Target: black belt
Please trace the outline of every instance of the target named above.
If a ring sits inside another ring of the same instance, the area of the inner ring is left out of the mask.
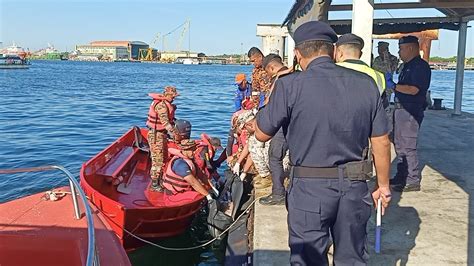
[[[323,168],[315,167],[292,166],[292,176],[300,178],[319,178],[336,179],[340,177],[340,170],[342,170],[342,174],[344,178],[348,178],[351,180],[357,180],[364,181],[372,179],[373,175],[372,168],[372,160],[363,160],[365,161],[350,162],[340,166],[336,167]]]

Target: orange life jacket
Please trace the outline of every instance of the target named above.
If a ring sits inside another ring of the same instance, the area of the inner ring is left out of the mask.
[[[146,124],[150,129],[161,131],[165,130],[165,128],[162,124],[155,109],[157,104],[164,102],[167,107],[168,113],[168,118],[171,124],[172,122],[173,124],[175,113],[176,107],[175,105],[170,103],[162,94],[154,93],[149,93],[148,95],[153,98],[153,101],[150,106],[148,114],[148,118]]]
[[[163,177],[163,185],[166,190],[170,191],[173,195],[175,194],[184,192],[192,190],[192,186],[182,177],[173,172],[172,168],[173,164],[176,160],[181,158],[187,163],[191,170],[192,175],[196,176],[196,168],[193,162],[189,159],[184,156],[180,151],[176,149],[171,148],[167,150],[170,154],[174,155],[168,163],[165,174]]]

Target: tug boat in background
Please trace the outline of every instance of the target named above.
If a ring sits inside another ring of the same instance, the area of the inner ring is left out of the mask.
[[[22,48],[21,48],[14,43],[10,46],[0,50],[0,69],[28,69],[31,62],[27,59],[29,55],[29,52],[27,52]]]
[[[0,69],[28,69],[31,63],[28,59],[19,57],[19,56],[10,55],[6,55],[6,56],[0,54]]]

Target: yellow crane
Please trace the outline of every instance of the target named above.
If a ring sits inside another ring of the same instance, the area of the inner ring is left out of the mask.
[[[158,33],[155,37],[151,43],[150,41],[150,47],[149,47],[146,49],[139,49],[139,60],[142,61],[152,61],[155,59],[153,55],[153,49],[151,46],[155,44],[159,39],[160,37],[160,33]]]

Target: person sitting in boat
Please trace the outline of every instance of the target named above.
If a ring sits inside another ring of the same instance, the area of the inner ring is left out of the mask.
[[[170,148],[168,151],[173,156],[167,165],[165,174],[163,177],[163,186],[166,194],[173,195],[193,190],[205,196],[210,201],[212,197],[203,181],[198,176],[197,166],[193,160],[197,146],[196,141],[189,139],[182,139],[177,145],[179,149]]]
[[[163,162],[166,157],[168,132],[169,133],[176,137],[177,132],[174,126],[175,114],[176,106],[171,102],[179,95],[175,87],[171,86],[166,86],[164,89],[163,94],[155,93],[151,93],[148,95],[154,99],[150,106],[148,114],[148,118],[146,124],[149,130],[147,137],[150,149],[151,161],[151,165],[150,174],[152,181],[150,188],[151,191],[159,192],[163,190],[160,184],[162,178]]]

